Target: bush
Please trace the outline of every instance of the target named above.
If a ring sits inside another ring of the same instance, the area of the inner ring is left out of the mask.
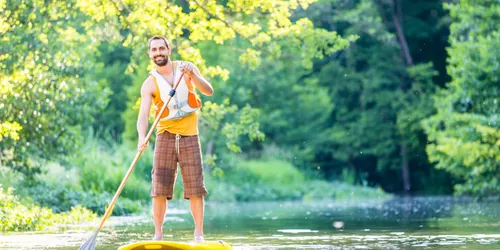
[[[216,175],[206,175],[206,182],[209,192],[206,200],[231,202],[238,201],[263,201],[286,200],[337,199],[366,198],[386,198],[391,197],[380,189],[370,187],[356,186],[341,182],[329,182],[324,180],[308,178],[289,163],[281,160],[267,158],[263,160],[255,160],[245,161],[240,159],[235,166],[224,168],[222,174],[218,170]]]
[[[0,231],[24,231],[39,230],[54,224],[61,224],[76,223],[85,221],[89,221],[95,218],[95,214],[88,210],[80,206],[73,207],[69,213],[54,214],[50,209],[44,208],[37,206],[26,207],[20,203],[18,198],[12,194],[12,187],[5,191],[0,187]]]
[[[1,186],[2,184],[5,192],[7,187],[14,187],[18,185],[18,183],[22,182],[24,178],[24,175],[16,171],[15,171],[11,168],[0,165],[0,180]]]
[[[79,151],[65,159],[67,169],[76,169],[79,175],[79,188],[97,193],[114,193],[119,186],[137,152],[135,149],[131,149],[123,145],[119,145],[115,143],[110,143],[100,140],[95,137],[89,136],[84,145]],[[127,198],[133,200],[149,200],[150,189],[151,185],[149,181],[152,164],[152,156],[151,149],[147,149],[142,155],[127,183],[121,194],[121,198]]]
[[[331,199],[351,199],[374,198],[390,198],[391,196],[379,188],[377,189],[369,187],[363,186],[356,186],[345,183],[339,182],[330,182],[319,180],[314,180],[307,183],[304,187],[304,191],[303,199],[306,200]]]
[[[35,179],[17,186],[21,187],[16,193],[24,197],[30,197],[31,201],[41,206],[49,208],[56,213],[70,211],[72,207],[80,205],[85,207],[98,214],[103,214],[122,180],[126,170],[120,171],[115,169],[112,174],[107,174],[104,168],[98,170],[93,167],[89,167],[84,171],[80,171],[80,168],[75,167],[67,169],[56,163],[47,163],[44,173],[38,175]],[[146,202],[145,196],[149,197],[149,186],[146,181],[130,177],[113,211],[113,215],[121,215],[141,212]],[[104,158],[109,157],[103,152],[99,158],[95,157],[89,161],[99,162]],[[112,182],[108,178],[118,178],[117,183],[107,184]],[[136,202],[126,197],[142,198]],[[78,162],[83,161],[82,159],[77,159],[73,162]],[[71,158],[75,159],[76,155]],[[91,179],[95,177],[99,179]]]
[[[74,206],[82,206],[98,214],[104,214],[106,208],[113,197],[114,193],[102,192],[104,193],[99,193],[92,191],[86,191],[71,189],[69,189],[63,186],[45,183],[40,183],[35,186],[25,189],[24,193],[31,197],[34,203],[44,207],[50,208],[52,211],[57,213],[70,211]],[[146,201],[133,201],[124,197],[119,197],[113,211],[113,215],[122,215],[142,212],[146,205]]]

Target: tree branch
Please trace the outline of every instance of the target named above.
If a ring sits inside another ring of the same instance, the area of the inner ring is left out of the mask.
[[[224,23],[225,25],[236,33],[240,35],[240,36],[246,38],[244,39],[248,39],[248,38],[232,27],[232,25],[225,20],[221,18],[215,14],[210,13],[209,11],[204,5],[200,4],[198,0],[193,0],[200,8],[212,18],[220,21]]]
[[[125,22],[128,27],[125,27],[129,29],[132,34],[134,34],[132,27],[132,26],[129,21],[125,18],[131,13],[130,7],[129,9],[128,6],[123,3],[124,2],[120,0],[120,1],[122,5],[127,11],[127,13],[125,14],[122,12],[117,4],[114,0],[109,0],[113,5],[118,12],[120,17],[122,17],[123,21]]]

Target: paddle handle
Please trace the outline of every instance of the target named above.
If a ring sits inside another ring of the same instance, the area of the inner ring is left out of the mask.
[[[139,150],[136,155],[130,166],[121,183],[113,198],[106,211],[96,231],[100,231],[104,224],[106,220],[111,214],[113,210],[115,204],[129,177],[133,171],[137,162],[142,154],[143,150]],[[174,95],[175,95],[175,91],[184,75],[184,73],[182,73],[175,85],[173,89],[174,92],[170,96],[167,102],[163,106],[157,116],[155,120],[146,137],[144,142],[148,142],[154,130],[159,122],[164,111]]]

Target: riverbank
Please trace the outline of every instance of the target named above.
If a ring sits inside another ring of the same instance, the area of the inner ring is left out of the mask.
[[[3,196],[0,206],[0,213],[3,217],[1,231],[25,231],[42,230],[52,225],[69,221],[86,221],[103,214],[128,168],[136,151],[124,145],[106,145],[94,139],[90,139],[76,153],[57,162],[47,162],[43,167],[43,173],[28,178],[8,168],[0,167],[0,183],[5,184],[1,187]],[[225,165],[206,167],[205,180],[209,195],[205,198],[209,202],[220,202],[225,203],[238,202],[261,201],[335,200],[385,198],[392,197],[379,188],[351,185],[340,180],[328,181],[306,171],[299,170],[286,160],[269,157],[254,159],[249,159],[239,155],[233,155],[230,162]],[[141,158],[123,190],[113,211],[113,215],[121,215],[142,214],[149,210],[152,160],[152,151],[149,147]],[[180,173],[175,186],[174,199],[182,199],[183,188]]]

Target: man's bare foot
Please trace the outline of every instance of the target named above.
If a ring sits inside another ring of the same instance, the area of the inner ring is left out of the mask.
[[[202,230],[199,230],[195,229],[193,234],[195,243],[199,243],[204,241],[204,235]]]
[[[197,243],[205,242],[204,241],[204,236],[195,236],[194,238],[194,242]]]
[[[162,239],[163,234],[161,233],[155,233],[155,236],[153,237],[153,241],[161,241]]]

